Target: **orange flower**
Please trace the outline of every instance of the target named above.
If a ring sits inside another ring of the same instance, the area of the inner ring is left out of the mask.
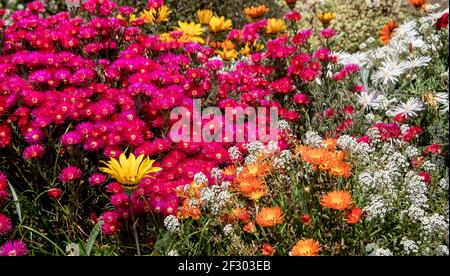
[[[184,201],[178,216],[184,218],[188,218],[190,217],[196,220],[198,220],[201,216],[201,211],[198,207],[192,206],[188,206],[190,205],[186,202],[188,201]]]
[[[409,0],[409,3],[415,7],[415,8],[419,8],[421,9],[425,7],[427,2],[427,0]]]
[[[362,209],[358,208],[354,208],[351,210],[347,210],[346,214],[347,222],[347,223],[351,224],[355,224],[361,219],[362,213]]]
[[[264,184],[262,180],[252,176],[242,179],[239,178],[237,188],[238,192],[239,192],[244,195],[247,195],[251,193],[256,191],[261,190]]]
[[[335,138],[327,138],[327,139],[323,141],[323,145],[324,145],[326,149],[331,150],[335,150],[337,145],[337,139]]]
[[[244,12],[248,18],[249,17],[251,19],[257,19],[261,17],[269,11],[268,7],[264,5],[261,5],[257,6],[245,7]]]
[[[305,240],[299,240],[293,248],[291,249],[290,254],[292,256],[317,256],[321,248],[319,242],[317,242],[312,239],[307,239]]]
[[[331,157],[329,151],[323,148],[310,148],[303,152],[302,155],[303,160],[316,166],[323,164],[325,164]]]
[[[320,202],[323,207],[338,210],[344,210],[348,208],[349,206],[353,204],[353,202],[352,197],[350,193],[346,191],[333,191],[321,196],[320,201]]]
[[[232,214],[234,218],[239,219],[242,223],[246,223],[249,222],[250,216],[250,214],[246,209],[242,208],[236,208],[232,210]]]
[[[242,175],[244,177],[251,175],[251,176],[258,177],[264,177],[270,170],[270,166],[266,163],[250,163],[252,164],[248,164],[241,173],[240,176]]]
[[[254,233],[256,230],[255,224],[253,222],[249,222],[243,227],[243,231],[247,232],[248,233]]]
[[[222,171],[222,172],[224,176],[234,176],[236,173],[236,167],[232,165],[225,167]]]
[[[275,249],[269,244],[268,243],[264,243],[261,249],[261,254],[264,256],[270,256],[274,254],[275,253]]]
[[[260,226],[264,227],[268,227],[275,226],[275,225],[283,223],[284,219],[283,214],[281,208],[277,207],[272,207],[274,208],[262,208],[260,212],[256,215],[256,223]]]
[[[391,39],[392,36],[394,31],[398,26],[398,24],[394,21],[392,20],[383,26],[384,27],[380,30],[379,35],[380,40],[384,45],[388,44]]]
[[[352,166],[352,165],[346,162],[337,160],[335,160],[330,163],[330,165],[328,171],[331,176],[343,177],[347,178],[350,177]]]

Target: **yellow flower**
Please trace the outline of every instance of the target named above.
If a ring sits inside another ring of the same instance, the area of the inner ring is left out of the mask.
[[[153,25],[156,21],[156,23],[160,23],[167,22],[169,16],[171,12],[169,8],[165,5],[164,5],[157,9],[152,8],[148,10],[143,10],[145,11],[141,12],[140,17],[141,18],[143,19],[145,23]]]
[[[155,10],[153,9],[149,9],[151,10],[143,10],[140,14],[140,18],[143,19],[144,22],[148,24],[154,24],[155,18]]]
[[[245,56],[246,56],[255,51],[257,52],[262,50],[264,49],[264,45],[262,44],[257,44],[256,41],[253,44],[253,46],[250,46],[249,43],[246,43],[245,47],[244,47],[240,49],[240,53]]]
[[[131,14],[129,18],[128,22],[130,22],[130,23],[136,20],[137,18],[135,14]],[[117,19],[127,21],[126,18],[125,18],[121,15],[120,14],[116,16]]]
[[[208,25],[210,21],[213,16],[213,11],[209,9],[201,9],[203,10],[199,10],[196,12],[199,22],[204,25]]]
[[[209,23],[209,27],[210,31],[215,33],[230,29],[232,28],[232,21],[229,19],[225,19],[225,17],[224,16],[218,17],[219,16],[214,16],[210,19]]]
[[[150,160],[147,156],[144,160],[144,154],[139,155],[137,158],[131,153],[127,159],[123,152],[119,157],[119,161],[113,158],[111,158],[109,162],[100,161],[106,165],[106,167],[101,167],[99,170],[108,174],[114,178],[123,185],[126,189],[133,190],[137,185],[141,179],[146,177],[150,177],[149,174],[160,171],[161,168],[152,166],[155,160]]]
[[[269,34],[276,34],[285,30],[286,28],[286,26],[283,20],[282,19],[270,18],[267,22],[267,28],[266,32]]]
[[[229,61],[234,59],[238,56],[238,52],[237,51],[233,49],[227,50],[228,49],[225,49],[221,50],[217,50],[216,53],[224,60]]]
[[[157,22],[160,23],[167,22],[168,20],[168,18],[171,12],[169,8],[165,5],[164,5],[159,8],[158,9],[158,13]]]
[[[257,19],[261,17],[269,11],[269,9],[267,6],[263,5],[261,5],[257,6],[245,7],[244,12],[248,18],[253,19]]]
[[[323,25],[328,25],[336,16],[334,12],[327,12],[323,13],[319,12],[318,14],[317,12],[317,18],[321,21]]]
[[[178,27],[175,27],[175,30],[178,31],[183,32],[183,36],[180,40],[184,42],[195,42],[202,43],[203,45],[204,41],[201,35],[203,34],[204,30],[201,24],[197,24],[194,22],[189,22],[191,23],[186,22],[178,21]]]

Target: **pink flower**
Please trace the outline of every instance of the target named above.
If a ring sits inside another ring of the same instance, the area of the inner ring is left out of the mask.
[[[112,182],[106,186],[106,191],[112,194],[124,193],[124,190],[121,184],[117,182]]]
[[[2,236],[8,234],[12,229],[12,223],[9,217],[0,213],[0,236]]]
[[[5,191],[7,186],[7,178],[6,174],[1,171],[0,172],[0,191]]]
[[[355,85],[352,89],[352,91],[356,93],[360,93],[364,91],[366,91],[366,90],[365,86],[361,85]]]
[[[300,104],[305,105],[309,104],[310,101],[308,95],[306,94],[300,93],[298,93],[293,96],[293,101],[296,103]]]
[[[323,29],[320,33],[320,37],[321,36],[325,38],[330,38],[336,35],[336,31],[334,29],[330,28],[325,28],[327,29]]]
[[[448,12],[446,12],[438,19],[435,25],[436,30],[440,30],[448,27],[448,23],[449,21],[448,16],[449,16]]]
[[[103,174],[99,173],[95,173],[91,175],[88,180],[89,182],[92,186],[99,186],[103,184],[106,180],[106,176]]]
[[[335,113],[334,109],[330,108],[326,109],[323,112],[325,118],[329,118],[333,117]]]
[[[117,208],[124,207],[128,207],[129,205],[129,197],[126,193],[122,192],[114,194],[113,194],[110,199],[112,205]]]
[[[147,8],[150,9],[152,8],[156,9],[164,5],[164,0],[149,0],[147,3]]]
[[[44,153],[45,149],[43,145],[37,144],[36,145],[32,145],[25,148],[23,152],[23,156],[25,160],[28,160],[33,158],[37,158],[41,157]]]
[[[75,180],[80,179],[82,175],[82,172],[78,167],[74,166],[70,166],[61,170],[59,177],[60,181],[64,183],[71,182]]]
[[[119,223],[104,223],[101,228],[103,233],[106,235],[113,235],[117,233],[119,229]]]
[[[343,107],[343,112],[348,115],[353,114],[355,112],[355,108],[351,105],[347,105]]]
[[[12,240],[7,242],[0,247],[0,256],[23,256],[28,254],[28,250],[24,242],[19,240]]]
[[[291,12],[287,12],[284,16],[284,19],[295,22],[299,21],[301,18],[301,14],[299,12],[293,11],[289,11]]]

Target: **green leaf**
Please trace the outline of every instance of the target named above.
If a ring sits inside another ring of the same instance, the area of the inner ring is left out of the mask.
[[[85,253],[86,251],[86,256],[90,256],[94,243],[100,231],[100,227],[102,226],[104,222],[101,219],[94,227],[91,232],[86,246]]]

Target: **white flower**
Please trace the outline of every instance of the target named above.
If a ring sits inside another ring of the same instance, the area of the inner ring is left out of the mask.
[[[381,65],[382,65],[372,76],[372,80],[376,83],[383,83],[381,84],[386,85],[390,82],[394,84],[398,81],[397,77],[405,73],[405,65],[402,63],[398,63],[398,61],[394,60],[388,58],[387,60],[382,62]]]
[[[406,254],[410,255],[412,254],[416,254],[419,252],[419,248],[416,243],[412,240],[406,239],[408,238],[403,237],[400,243],[403,247],[406,253]]]
[[[437,93],[435,96],[435,100],[440,104],[442,105],[441,110],[442,114],[443,112],[444,114],[449,112],[449,93],[447,92],[440,92],[442,93]]]
[[[423,56],[419,57],[414,57],[410,58],[404,63],[406,68],[409,69],[417,68],[419,67],[423,67],[427,66],[432,59],[428,56]]]
[[[379,95],[380,94],[376,91],[372,91],[368,92],[364,91],[357,95],[358,104],[359,103],[363,108],[363,109],[367,110],[372,108],[373,109],[377,109],[380,107],[380,103],[378,99]]]
[[[423,110],[424,109],[424,105],[423,104],[419,99],[415,98],[410,98],[406,103],[402,103],[398,106],[397,106],[392,110],[389,112],[394,116],[395,116],[399,114],[403,114],[409,117],[413,117],[417,116],[417,112],[419,112]]]
[[[168,215],[164,220],[164,225],[167,230],[172,233],[177,232],[180,228],[180,223],[176,217],[172,215]]]
[[[372,253],[369,255],[376,256],[393,256],[392,252],[388,249],[379,248],[377,249]]]
[[[179,256],[179,253],[175,250],[170,250],[167,254],[167,256]]]
[[[321,147],[323,143],[323,139],[322,138],[317,132],[311,131],[307,131],[305,134],[304,143],[310,146],[315,147]]]

